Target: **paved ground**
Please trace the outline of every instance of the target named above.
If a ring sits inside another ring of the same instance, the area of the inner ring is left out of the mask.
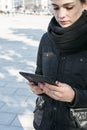
[[[24,71],[33,72],[35,71],[36,63],[35,65],[36,60],[37,50],[39,43],[40,38],[45,31],[50,20],[51,16],[32,16],[26,15],[20,14],[22,15],[8,16],[4,15],[0,15],[0,130],[34,130],[33,127],[32,123],[33,119],[33,111],[34,109],[36,96],[31,92],[25,80],[20,76],[18,72],[20,71]]]

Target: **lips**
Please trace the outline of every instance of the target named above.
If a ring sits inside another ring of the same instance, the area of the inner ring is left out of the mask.
[[[60,24],[64,25],[68,23],[67,21],[60,21]]]

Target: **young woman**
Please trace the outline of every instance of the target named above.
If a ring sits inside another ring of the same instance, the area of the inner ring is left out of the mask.
[[[55,85],[52,85],[47,83],[41,84],[43,83],[38,83],[38,86],[34,85],[34,83],[29,81],[29,85],[34,93],[38,95],[38,97],[36,101],[36,107],[34,113],[34,128],[37,130],[81,130],[78,124],[74,118],[70,110],[72,108],[86,108],[87,106],[87,13],[84,9],[86,0],[51,0],[52,2],[53,11],[54,15],[49,24],[47,33],[44,34],[41,39],[39,47],[37,59],[37,63],[36,74],[47,76],[54,81],[55,81]]]

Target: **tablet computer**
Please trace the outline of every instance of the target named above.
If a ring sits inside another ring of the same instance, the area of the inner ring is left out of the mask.
[[[52,85],[56,85],[54,81],[51,79],[45,76],[31,73],[23,72],[19,72],[19,74],[20,74],[29,81],[32,82],[34,82],[35,86],[36,85],[39,83],[47,83]]]

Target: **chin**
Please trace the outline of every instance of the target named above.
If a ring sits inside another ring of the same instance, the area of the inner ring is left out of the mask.
[[[64,24],[66,25],[61,25],[62,28],[65,28],[71,26],[73,24]]]

